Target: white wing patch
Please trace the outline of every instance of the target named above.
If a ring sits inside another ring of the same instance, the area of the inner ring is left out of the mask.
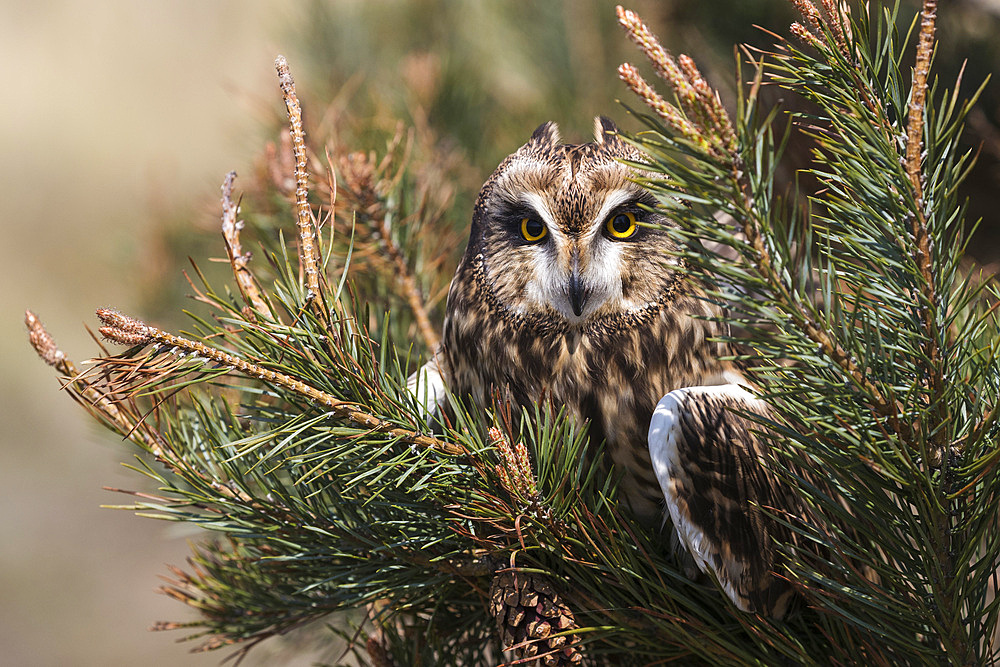
[[[441,374],[437,356],[435,355],[419,369],[410,376],[407,381],[407,389],[415,399],[425,420],[429,423],[436,417],[440,415],[441,410],[447,398],[447,390]]]
[[[680,486],[686,480],[690,481],[685,470],[681,450],[685,446],[682,422],[687,414],[686,401],[699,399],[736,405],[739,409],[766,411],[765,404],[737,383],[689,387],[672,391],[663,397],[654,410],[648,434],[648,442],[652,465],[662,491],[677,537],[692,556],[697,566],[702,572],[714,574],[729,598],[741,611],[753,611],[750,600],[738,590],[745,577],[746,564],[734,558],[717,536],[711,536],[693,520],[686,501],[682,496]],[[694,492],[709,492],[706,488]]]

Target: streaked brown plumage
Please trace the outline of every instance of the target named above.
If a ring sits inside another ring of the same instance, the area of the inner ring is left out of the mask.
[[[617,137],[613,123],[599,117],[593,144],[561,145],[555,124],[542,124],[526,144],[504,161],[482,187],[474,212],[469,244],[450,288],[441,350],[435,361],[450,392],[483,406],[495,390],[522,407],[546,399],[589,421],[591,441],[604,441],[614,467],[623,472],[622,495],[640,520],[658,526],[663,522],[665,500],[681,541],[693,553],[700,568],[714,570],[739,608],[782,612],[787,601],[784,588],[773,586],[769,540],[752,504],[769,480],[742,469],[757,464],[758,444],[747,428],[724,409],[733,392],[711,390],[736,387],[743,381],[734,365],[722,360],[730,349],[712,338],[722,333],[718,307],[705,300],[668,252],[671,242],[663,229],[633,223],[667,226],[671,221],[650,210],[657,204],[651,194],[632,181],[636,174],[620,161],[642,161],[638,153]],[[688,406],[693,396],[670,393],[686,388],[706,388],[704,408],[662,417],[656,443],[649,425],[658,403],[673,395],[673,406]],[[651,462],[650,451],[662,459],[669,450],[671,460]],[[693,545],[690,534],[707,538]]]

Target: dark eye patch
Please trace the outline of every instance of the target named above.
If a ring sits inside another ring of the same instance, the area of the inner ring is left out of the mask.
[[[605,219],[602,225],[604,233],[610,238],[618,240],[641,238],[646,233],[651,230],[647,225],[654,216],[645,206],[645,201],[637,197],[629,201],[624,202],[612,210]]]
[[[658,210],[659,205],[655,196],[648,191],[644,190],[612,210],[607,219],[612,219],[616,216],[624,214],[632,214],[638,224],[638,228],[632,238],[638,238],[647,234],[655,234],[659,232],[658,225],[664,222],[662,215]]]
[[[541,217],[535,209],[529,206],[505,202],[492,217],[499,225],[505,238],[515,245],[529,245],[541,243],[548,236],[547,227]]]

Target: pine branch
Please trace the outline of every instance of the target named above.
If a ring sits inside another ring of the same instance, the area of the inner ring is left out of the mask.
[[[665,123],[647,119],[652,133],[633,139],[649,156],[647,183],[680,226],[681,255],[749,335],[756,380],[782,418],[772,425],[787,444],[776,442],[777,468],[806,471],[785,475],[811,510],[806,525],[787,524],[804,542],[799,546],[782,545],[804,595],[828,618],[823,623],[834,645],[855,646],[848,659],[864,655],[891,663],[947,661],[959,665],[994,652],[990,646],[972,638],[994,632],[998,614],[984,601],[998,587],[993,573],[1000,563],[997,541],[982,537],[996,526],[988,507],[999,500],[996,446],[981,440],[985,429],[997,433],[995,401],[978,399],[999,383],[996,345],[981,343],[997,322],[956,314],[979,299],[968,283],[954,285],[962,246],[961,209],[954,194],[970,159],[956,147],[960,124],[969,108],[944,94],[939,112],[926,83],[933,43],[934,3],[924,6],[909,104],[898,94],[905,89],[896,59],[901,50],[890,27],[895,15],[888,10],[877,27],[848,24],[849,14],[834,4],[794,0],[804,19],[791,28],[815,54],[782,42],[776,54],[763,54],[737,119],[738,147],[724,157],[692,149],[686,129],[672,125],[655,90],[641,94]],[[800,212],[774,195],[772,186],[782,144],[772,138],[773,115],[760,114],[756,94],[764,77],[811,100],[817,108],[797,120],[816,145],[812,173],[825,188],[811,197],[812,209]],[[711,214],[718,209],[735,218],[740,235],[719,227]],[[706,241],[735,249],[736,263],[705,249]],[[969,437],[980,443],[975,452],[962,450]],[[885,37],[885,44],[867,44],[870,36]]]
[[[635,13],[624,10],[618,6],[619,19],[628,33],[652,61],[656,70],[676,90],[688,113],[700,108],[699,116],[712,119],[711,128],[693,127],[685,119],[684,111],[667,103],[648,86],[630,65],[622,65],[618,72],[625,82],[678,133],[705,146],[713,146],[708,150],[713,157],[722,158],[729,167],[729,177],[733,186],[728,192],[739,196],[729,202],[738,209],[744,237],[753,251],[748,263],[760,266],[760,274],[782,302],[791,306],[788,313],[833,362],[839,365],[855,383],[873,396],[882,416],[899,421],[898,406],[886,398],[878,388],[868,380],[846,350],[814,321],[814,315],[801,300],[795,299],[786,287],[782,264],[777,264],[764,240],[763,222],[757,213],[758,203],[756,193],[739,150],[731,119],[721,105],[717,92],[709,90],[692,65],[687,69],[697,84],[692,86],[688,75],[682,75],[669,56]],[[819,11],[807,0],[796,0],[796,4],[818,32],[824,26]],[[749,97],[750,106],[754,106],[763,74],[763,68],[757,65],[757,73]],[[695,89],[704,90],[697,96],[680,92]],[[682,56],[689,63],[690,58]]]
[[[358,409],[356,404],[338,399],[290,376],[261,367],[222,351],[160,330],[111,309],[98,309],[97,314],[104,324],[98,331],[109,340],[122,345],[137,346],[162,345],[173,353],[196,355],[255,379],[286,389],[328,409],[339,418],[356,423],[372,431],[383,433],[418,447],[433,449],[452,456],[461,456],[469,453],[464,447],[439,440],[427,435],[404,429]]]
[[[65,387],[77,401],[87,409],[89,413],[124,437],[135,441],[159,461],[180,475],[194,476],[211,486],[216,492],[228,497],[239,497],[230,488],[210,478],[201,471],[187,464],[183,458],[170,451],[168,443],[158,432],[146,423],[146,415],[139,415],[133,403],[116,396],[91,378],[100,373],[80,373],[75,365],[57,346],[36,315],[29,310],[26,314],[26,324],[29,330],[29,340],[41,358],[66,376]],[[244,494],[241,499],[248,500]]]
[[[100,420],[105,421],[120,433],[129,436],[134,434],[141,439],[147,449],[157,457],[163,457],[162,445],[152,432],[146,429],[136,430],[141,422],[129,418],[123,410],[84,376],[80,374],[76,366],[56,344],[37,316],[28,309],[24,320],[29,331],[29,341],[41,359],[56,369],[66,377],[65,387],[69,388],[73,396]]]
[[[353,211],[362,213],[362,223],[370,228],[374,242],[380,247],[388,260],[388,265],[383,269],[389,274],[388,279],[397,285],[416,320],[418,330],[428,350],[435,351],[441,341],[431,321],[426,302],[413,271],[409,265],[404,249],[400,247],[392,228],[385,200],[385,192],[399,183],[412,139],[408,140],[404,156],[395,176],[386,176],[396,150],[402,141],[402,128],[398,128],[383,159],[378,162],[359,153],[342,156],[340,166],[345,179],[345,187],[355,205]]]

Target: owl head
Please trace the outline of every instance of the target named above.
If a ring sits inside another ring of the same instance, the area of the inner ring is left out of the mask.
[[[585,330],[613,319],[617,324],[656,308],[675,275],[665,250],[671,243],[659,227],[668,221],[653,211],[656,202],[652,195],[633,181],[637,173],[621,161],[641,162],[640,153],[620,139],[613,121],[599,116],[595,121],[595,142],[575,145],[561,143],[557,126],[550,122],[539,127],[524,146],[504,160],[484,185],[476,202],[470,240],[462,265],[473,272],[490,301],[504,314],[554,331]]]

